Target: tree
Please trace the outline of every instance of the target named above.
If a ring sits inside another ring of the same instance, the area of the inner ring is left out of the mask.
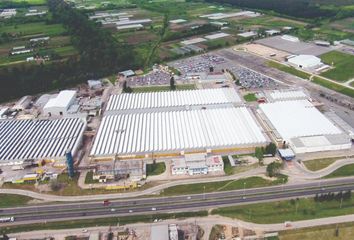
[[[265,153],[267,154],[271,154],[273,157],[276,153],[276,149],[277,150],[276,144],[275,144],[272,142],[268,144],[265,149]]]
[[[174,78],[173,75],[170,79],[170,89],[174,91],[175,89],[176,91],[176,87]]]
[[[260,147],[256,147],[255,150],[255,157],[260,161],[258,162],[262,163],[264,153],[262,148]]]
[[[124,81],[123,86],[123,92],[126,93],[132,93],[133,89],[132,91],[132,88],[127,85],[127,81]]]
[[[274,177],[278,175],[282,166],[282,163],[278,162],[273,162],[269,164],[266,169],[267,175],[270,177]]]
[[[51,180],[49,184],[52,191],[59,191],[61,187],[61,184],[56,180]]]

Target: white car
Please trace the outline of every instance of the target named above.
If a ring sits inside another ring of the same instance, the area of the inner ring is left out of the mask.
[[[82,229],[82,233],[87,233],[89,231],[86,229]]]
[[[112,207],[111,212],[115,212],[117,210],[113,208]]]
[[[134,210],[129,210],[129,213],[132,213],[133,211]]]
[[[153,211],[156,211],[156,208],[154,207],[150,209]]]

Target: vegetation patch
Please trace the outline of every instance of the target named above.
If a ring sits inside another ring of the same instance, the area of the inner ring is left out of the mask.
[[[284,65],[273,61],[268,61],[267,64],[270,67],[272,67],[282,71],[296,76],[304,79],[308,79],[310,78],[310,74],[307,73],[299,70],[293,67],[287,66]]]
[[[245,101],[250,102],[252,102],[257,101],[257,97],[256,97],[255,93],[250,93],[248,94],[243,96],[245,100]]]
[[[296,221],[320,218],[336,216],[350,214],[354,214],[354,198],[350,196],[350,199],[341,201],[340,199],[334,199],[326,201],[317,201],[313,198],[294,199],[282,201],[264,203],[260,203],[247,205],[228,207],[216,209],[212,211],[212,214],[216,214],[224,216],[262,224],[279,223],[287,221]]]
[[[336,161],[336,160],[344,158],[342,157],[337,157],[335,158],[329,158],[317,159],[305,161],[302,161],[304,165],[305,165],[308,170],[313,171],[317,171],[327,167]]]
[[[350,54],[343,53],[338,51],[332,51],[321,55],[321,60],[325,63],[329,65],[334,67],[334,68],[322,73],[321,76],[336,80],[337,81],[344,82],[353,78],[354,78],[354,56]]]
[[[314,78],[313,76],[312,82],[313,82],[322,86],[330,89],[340,93],[348,96],[354,98],[354,90],[350,88],[344,86],[324,79],[316,76]]]
[[[323,178],[331,178],[344,177],[353,176],[354,174],[354,164],[348,164],[350,165],[346,165],[339,168],[328,175],[327,175]]]
[[[33,199],[31,198],[26,196],[10,194],[0,194],[0,208],[5,208],[21,206],[28,204],[29,201]]]
[[[161,162],[157,163],[155,162],[151,164],[146,164],[146,168],[147,176],[159,175],[165,172],[166,170],[166,166],[164,162]]]

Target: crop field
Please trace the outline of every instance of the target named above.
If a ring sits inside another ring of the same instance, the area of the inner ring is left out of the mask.
[[[347,18],[339,20],[336,21],[330,24],[330,26],[338,29],[354,33],[354,19],[352,16],[351,18]]]
[[[325,54],[321,55],[321,60],[325,63],[331,66],[333,65],[334,68],[327,71],[320,75],[340,82],[344,82],[354,78],[354,56],[352,55],[336,51],[332,51]]]
[[[59,24],[51,24],[49,25],[44,22],[38,22],[36,23],[30,23],[14,25],[1,26],[0,29],[0,34],[3,33],[7,33],[18,36],[18,38],[31,36],[36,35],[43,35],[52,36],[64,34],[65,30],[63,26]]]
[[[25,2],[31,5],[42,5],[46,4],[46,0],[10,0],[10,2],[20,3]]]

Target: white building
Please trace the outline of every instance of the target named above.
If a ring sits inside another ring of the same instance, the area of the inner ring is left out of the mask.
[[[295,101],[280,101],[269,103],[259,105],[260,113],[267,125],[279,142],[284,142],[290,146],[294,151],[296,153],[301,153],[323,151],[347,149],[351,147],[350,137],[346,134],[332,122],[328,119],[314,106],[307,100],[297,100]]]
[[[56,98],[49,99],[49,100],[46,104],[43,109],[43,113],[46,115],[51,116],[64,116],[68,114],[68,109],[69,109],[71,105],[73,105],[76,99],[76,91],[72,90],[64,90],[59,93]]]
[[[298,55],[288,59],[288,61],[290,64],[295,66],[299,68],[307,69],[317,67],[323,64],[321,61],[321,59],[313,55]]]
[[[30,96],[25,96],[21,98],[12,108],[12,110],[19,111],[23,111],[29,107],[31,103],[32,99],[32,97]]]
[[[212,156],[208,157],[204,154],[191,154],[189,155],[185,155],[185,157],[172,160],[171,171],[172,175],[199,175],[203,174],[203,175],[207,174],[211,172],[218,172],[222,173],[224,169],[224,165],[221,156]]]

